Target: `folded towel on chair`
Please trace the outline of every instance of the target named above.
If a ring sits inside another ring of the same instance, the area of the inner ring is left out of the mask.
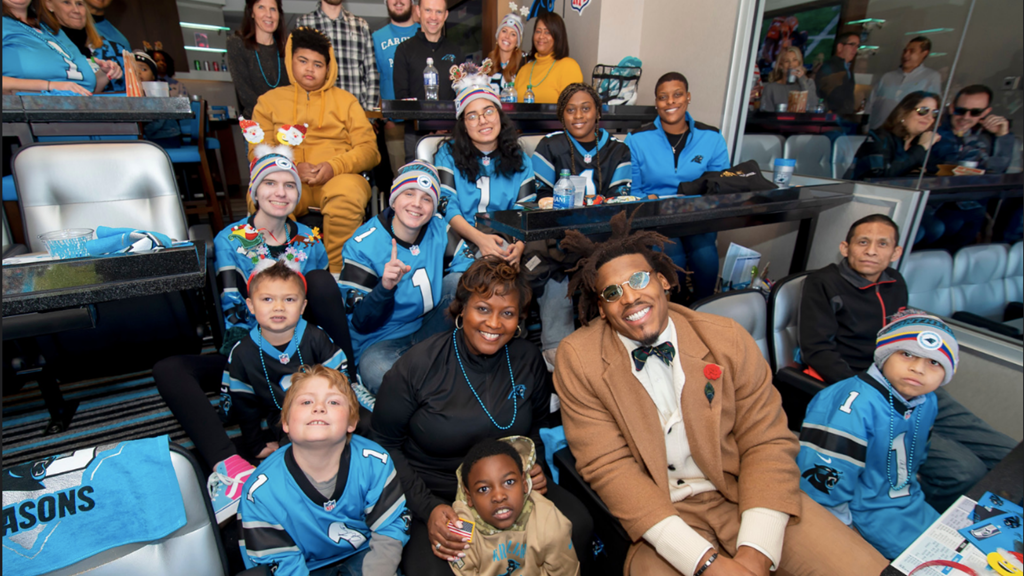
[[[156,232],[126,228],[114,228],[99,226],[96,232],[96,238],[85,243],[90,256],[97,256],[115,253],[124,253],[149,250],[160,248],[166,248],[172,246],[172,240],[166,235]]]
[[[160,539],[185,525],[186,517],[183,501],[169,453],[168,436],[164,436],[95,447],[21,464],[2,471],[3,501],[3,573],[32,576],[51,572],[117,546]]]

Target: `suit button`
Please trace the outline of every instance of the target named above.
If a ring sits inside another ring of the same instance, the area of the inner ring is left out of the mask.
[[[670,427],[667,433],[670,434],[673,428],[671,427]]]
[[[669,463],[668,468],[671,471],[675,471],[676,469],[674,465],[670,464]]]
[[[684,480],[680,479],[678,480],[677,481],[677,485],[682,485],[684,484]]]

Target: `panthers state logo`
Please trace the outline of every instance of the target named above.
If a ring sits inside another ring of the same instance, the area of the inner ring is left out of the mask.
[[[818,464],[812,468],[803,472],[802,477],[808,480],[811,485],[823,493],[828,494],[836,486],[840,479],[841,472],[833,468]]]
[[[350,544],[355,549],[359,549],[362,544],[366,541],[366,537],[361,533],[355,530],[350,529],[343,522],[334,522],[329,525],[328,535],[330,539],[336,543],[340,543],[343,539]]]

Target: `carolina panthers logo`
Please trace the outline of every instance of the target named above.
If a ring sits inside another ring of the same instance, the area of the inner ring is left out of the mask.
[[[455,55],[453,54],[446,54],[440,59],[443,61],[447,61],[454,62],[455,60]]]
[[[699,163],[698,164],[703,162],[703,156],[701,155],[696,155],[691,161],[691,162],[695,163]]]
[[[505,573],[501,576],[512,576],[515,570],[520,569],[520,564],[515,560],[510,558],[508,561],[508,566]]]
[[[831,489],[835,487],[840,480],[841,472],[833,468],[825,466],[819,464],[803,472],[802,477],[806,479],[814,487],[825,494],[829,494]]]
[[[942,344],[942,340],[940,336],[934,332],[929,331],[925,331],[918,334],[917,339],[918,343],[926,350],[937,350]]]
[[[336,543],[340,543],[341,539],[347,541],[354,549],[358,549],[366,540],[365,536],[358,531],[350,529],[342,522],[334,522],[329,525],[328,535],[330,539]]]
[[[1007,527],[1012,529],[1016,529],[1021,527],[1021,518],[1016,516],[1010,516],[1005,519],[1004,522]]]

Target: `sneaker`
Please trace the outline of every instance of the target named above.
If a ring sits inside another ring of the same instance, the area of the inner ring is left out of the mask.
[[[218,524],[222,525],[235,516],[243,489],[244,484],[255,468],[249,462],[237,455],[233,455],[217,464],[209,478],[207,487]]]
[[[375,395],[373,394],[362,384],[360,379],[353,383],[351,387],[360,405],[368,411],[373,412],[375,404]]]

